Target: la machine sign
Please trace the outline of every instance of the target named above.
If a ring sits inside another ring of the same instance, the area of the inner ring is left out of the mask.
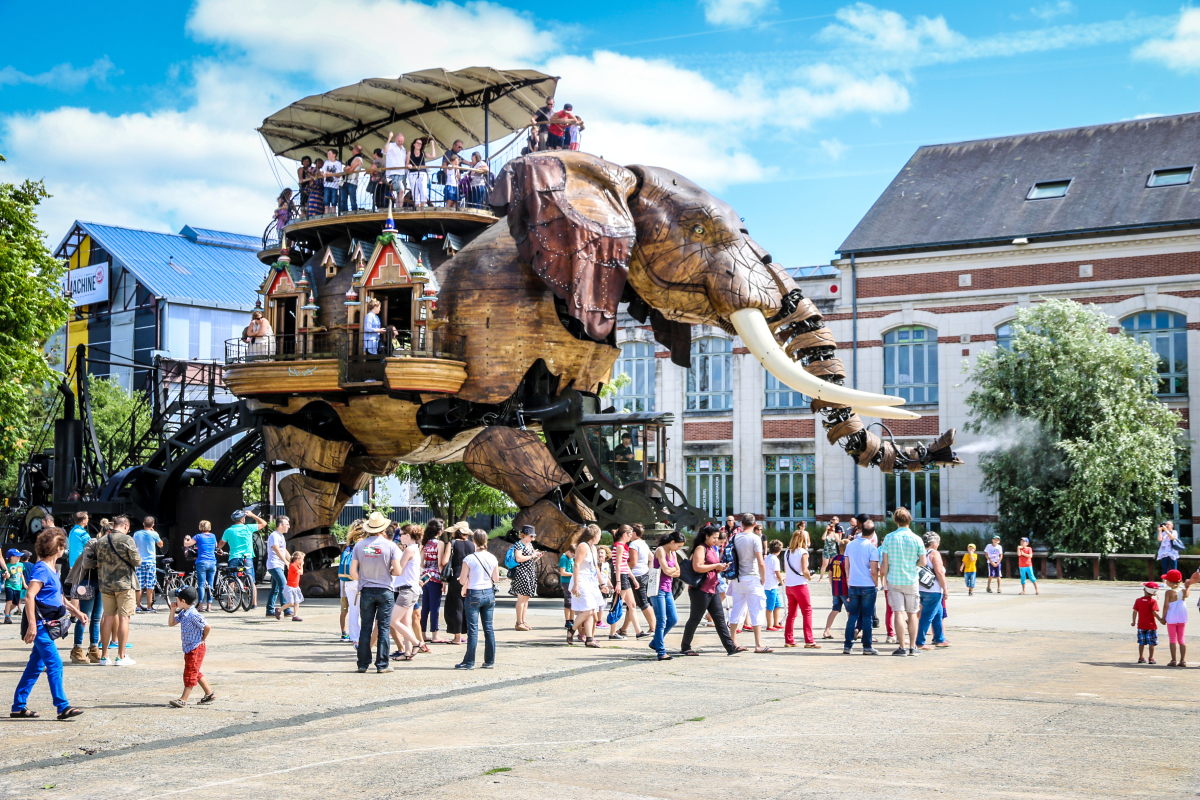
[[[107,302],[109,298],[108,291],[109,268],[108,264],[100,264],[92,266],[79,268],[70,271],[63,281],[64,292],[70,291],[72,303],[74,307],[96,303]]]

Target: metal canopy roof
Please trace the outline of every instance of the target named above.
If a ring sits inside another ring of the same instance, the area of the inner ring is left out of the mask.
[[[554,92],[559,78],[531,70],[499,70],[488,67],[474,67],[454,72],[434,69],[403,74],[396,78],[374,78],[300,100],[266,118],[258,130],[275,154],[298,160],[304,156],[324,157],[326,149],[340,150],[344,157],[346,148],[358,143],[369,153],[385,144],[389,130],[404,135],[409,145],[416,137],[433,136],[440,155],[459,138],[470,148],[506,136],[529,125],[532,116]]]

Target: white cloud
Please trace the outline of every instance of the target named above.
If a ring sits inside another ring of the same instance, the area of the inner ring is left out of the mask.
[[[1029,13],[1033,16],[1044,21],[1048,21],[1057,17],[1072,14],[1075,10],[1074,4],[1068,0],[1057,0],[1057,2],[1048,2],[1031,8]]]
[[[1152,39],[1142,44],[1134,50],[1134,57],[1146,60],[1158,61],[1173,69],[1184,72],[1200,69],[1200,9],[1185,9],[1179,17],[1177,25],[1169,38]]]
[[[103,56],[87,67],[77,69],[68,63],[59,64],[45,72],[31,75],[21,72],[10,65],[0,69],[0,87],[8,85],[30,84],[68,91],[80,89],[89,82],[93,81],[100,85],[106,84],[108,76],[121,73],[107,56]]]
[[[701,0],[706,20],[711,25],[744,25],[752,23],[764,12],[773,6],[773,0]]]
[[[831,160],[835,161],[839,160],[849,147],[841,142],[836,137],[834,138],[820,141],[820,148],[827,154]]]
[[[426,4],[412,0],[340,0],[335,4],[318,0],[199,0],[188,21],[188,30],[199,39],[230,47],[244,53],[253,63],[270,70],[305,70],[322,83],[353,83],[368,77],[392,76],[441,64],[452,70],[481,65],[514,68],[527,67],[559,48],[558,38],[519,12],[488,2]]]
[[[1062,25],[977,38],[970,38],[952,29],[942,16],[932,18],[920,16],[910,20],[895,12],[860,2],[837,11],[838,22],[825,27],[817,36],[821,40],[847,46],[837,54],[844,62],[854,64],[857,69],[873,69],[877,71],[906,70],[922,66],[985,58],[1011,57],[1028,53],[1087,47],[1142,39],[1167,31],[1172,21],[1163,17],[1132,17],[1111,21],[1073,25]]]

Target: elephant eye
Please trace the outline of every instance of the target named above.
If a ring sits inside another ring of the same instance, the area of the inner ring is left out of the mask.
[[[705,230],[702,226],[697,224],[693,226],[692,230],[695,234],[700,235],[704,234]]]

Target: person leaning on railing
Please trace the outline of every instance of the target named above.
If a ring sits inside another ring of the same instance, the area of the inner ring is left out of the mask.
[[[297,169],[297,174],[299,189],[299,212],[301,216],[306,215],[309,198],[309,194],[311,189],[309,180],[312,166],[312,159],[308,156],[304,156],[301,160],[300,165]]]
[[[380,341],[381,321],[378,313],[382,306],[378,299],[372,298],[368,303],[368,312],[364,320],[363,329],[364,333],[363,337],[365,353],[377,355]]]
[[[339,203],[339,213],[347,213],[349,209],[358,212],[358,195],[359,185],[364,173],[365,160],[361,146],[356,144],[352,147],[352,151],[345,165],[346,170],[343,174],[343,183],[340,190]]]
[[[261,310],[255,309],[252,313],[252,319],[246,330],[245,338],[249,345],[248,350],[248,356],[269,356],[273,352],[274,338],[273,329]]]

